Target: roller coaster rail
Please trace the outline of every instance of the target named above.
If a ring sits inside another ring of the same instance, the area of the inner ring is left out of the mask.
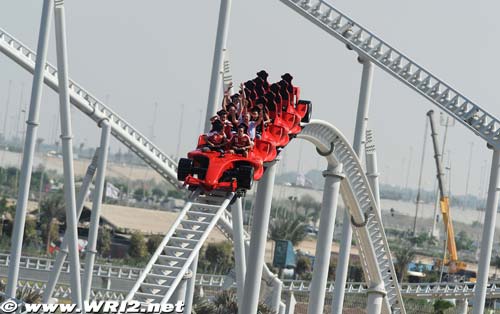
[[[334,221],[339,190],[348,208],[367,284],[346,284],[346,293],[366,293],[368,297],[368,313],[405,313],[403,296],[422,298],[451,297],[462,299],[475,295],[475,314],[481,313],[485,298],[498,295],[496,283],[487,284],[487,277],[494,226],[485,226],[477,286],[470,283],[458,284],[436,283],[400,286],[397,281],[390,251],[375,198],[357,155],[340,131],[328,123],[316,120],[305,126],[298,137],[312,142],[328,161],[328,168],[324,173],[330,185],[328,190],[333,196],[321,210],[332,212]],[[499,176],[497,167],[500,162],[500,121],[452,87],[325,1],[312,0],[279,0],[359,54],[359,59],[376,65],[439,107],[487,142],[494,150],[485,221],[494,222],[499,193],[496,189]],[[200,249],[210,232],[217,225],[229,239],[235,223],[226,208],[234,195],[207,195],[200,197],[195,191],[144,270],[137,273],[131,267],[124,272],[119,268],[96,265],[91,273],[95,275],[136,280],[135,285],[125,298],[120,292],[94,290],[91,295],[95,299],[108,297],[116,299],[139,300],[144,303],[186,300],[186,306],[190,305],[196,282],[202,286],[235,287],[224,277],[214,277],[194,276]],[[67,68],[63,1],[56,1],[57,58],[62,73],[48,63],[41,67],[44,58],[36,59],[35,53],[0,27],[0,51],[40,79],[60,95],[61,109],[66,115],[60,122],[66,123],[70,117],[64,95],[68,93],[71,103],[100,125],[104,120],[110,125],[112,134],[175,187],[181,188],[176,175],[177,163],[116,113],[73,81],[59,87],[59,79],[66,81]],[[218,35],[225,34],[217,40],[211,86],[227,86],[232,79],[228,60],[220,57],[227,53],[225,45],[231,0],[222,0]],[[262,278],[274,288],[272,294],[280,298],[281,290],[306,292],[311,290],[311,295],[331,291],[332,285],[323,286],[326,275],[324,270],[314,270],[312,283],[292,281],[282,282],[265,266]],[[260,261],[257,261],[246,275],[246,281],[252,289],[245,290],[243,312],[256,306],[259,288],[252,279],[260,278]],[[24,269],[34,268],[47,272],[53,265],[52,261],[25,257],[21,262]],[[73,295],[69,288],[56,291],[56,295],[70,297],[81,303],[79,291],[79,271],[72,273]],[[256,241],[249,244],[249,235],[241,231],[244,245],[260,255],[264,244]],[[46,28],[51,25],[45,21],[52,0],[46,0],[41,24]],[[270,193],[262,192],[260,206],[270,209]],[[20,251],[17,251],[12,274],[9,266],[9,278],[17,276]],[[320,221],[320,235],[332,228],[331,221]],[[78,269],[76,244],[71,244],[73,266]],[[211,87],[209,103],[217,104],[217,92]],[[70,144],[62,159],[66,163],[71,160],[72,152]],[[22,179],[30,174],[31,165],[30,160],[22,170]],[[310,314],[320,313],[323,309],[310,302]],[[284,313],[284,303],[273,302],[273,309]],[[326,251],[316,250],[318,261],[324,262]],[[37,130],[33,126],[25,143],[30,143]],[[267,218],[261,215],[261,227],[267,227]],[[65,169],[65,180],[72,177],[72,172]],[[70,143],[71,126],[68,131],[65,138]],[[28,125],[38,125],[36,116]],[[17,280],[11,280],[10,285],[16,287]],[[263,185],[272,190],[272,183]],[[38,50],[47,49],[42,43]],[[259,239],[259,232],[251,234]],[[271,179],[262,181],[274,182],[271,174]],[[32,156],[32,152],[27,154],[29,160]],[[256,295],[256,300],[248,301]],[[34,101],[33,108],[39,105]]]

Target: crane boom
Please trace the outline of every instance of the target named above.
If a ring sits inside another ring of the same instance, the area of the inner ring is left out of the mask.
[[[453,226],[451,216],[449,204],[449,198],[445,190],[444,174],[443,170],[442,161],[442,154],[440,153],[437,135],[434,118],[434,112],[435,111],[431,110],[427,112],[430,122],[431,132],[432,142],[433,140],[434,155],[437,171],[437,176],[439,188],[440,196],[440,207],[443,218],[444,223],[447,231],[447,246],[450,257],[450,262],[454,263],[457,267],[461,268],[463,263],[458,262],[458,256],[456,246]]]

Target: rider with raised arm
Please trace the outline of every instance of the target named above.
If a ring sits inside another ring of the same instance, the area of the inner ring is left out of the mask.
[[[245,157],[247,157],[249,152],[253,145],[253,143],[249,136],[246,133],[246,127],[243,123],[238,126],[238,131],[236,135],[232,138],[230,146],[230,153],[240,154]]]

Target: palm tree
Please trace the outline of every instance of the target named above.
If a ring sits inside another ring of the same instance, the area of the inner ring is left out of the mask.
[[[396,260],[396,262],[394,265],[397,277],[399,282],[401,283],[407,270],[408,264],[412,262],[416,254],[411,243],[404,241],[402,245],[393,250],[393,254]]]
[[[292,212],[283,207],[277,207],[273,209],[272,217],[269,229],[270,231],[269,237],[273,240],[287,240],[291,241],[294,246],[304,240],[306,236],[306,229],[307,225],[305,221],[305,217],[295,212]]]
[[[58,222],[65,221],[65,207],[63,195],[60,193],[53,193],[44,198],[39,205],[41,215],[40,219],[41,223],[45,226],[46,248],[47,255],[49,253],[50,244],[53,239],[58,236]]]

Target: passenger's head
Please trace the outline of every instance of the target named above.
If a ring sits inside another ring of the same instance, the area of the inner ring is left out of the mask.
[[[246,112],[248,113],[245,113],[243,117],[245,122],[251,121],[250,120],[250,113]]]
[[[230,104],[226,107],[228,111],[228,114],[232,114],[232,113],[236,112],[236,106],[232,103]]]
[[[251,118],[257,120],[259,116],[260,108],[256,107],[255,107],[251,109]]]
[[[218,111],[217,114],[222,121],[228,120],[227,119],[227,111],[222,109],[223,110]]]
[[[246,126],[244,124],[240,124],[238,127],[237,132],[238,136],[240,136],[240,137],[244,135],[246,132]]]
[[[212,127],[211,132],[219,132],[219,133],[223,131],[224,126],[222,122],[218,119],[212,123]]]
[[[239,103],[240,99],[240,95],[241,94],[237,93],[231,96],[231,101],[234,105],[235,104]]]

